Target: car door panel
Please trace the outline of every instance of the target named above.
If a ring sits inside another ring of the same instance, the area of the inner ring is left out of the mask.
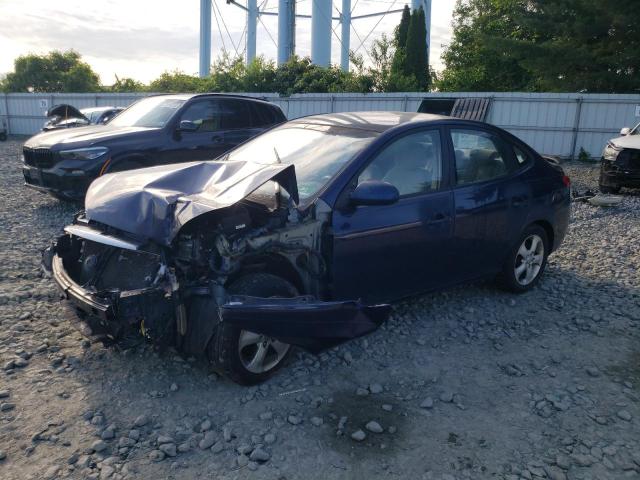
[[[451,239],[453,227],[452,195],[449,190],[415,197],[402,199],[395,205],[359,207],[351,213],[334,212],[334,249],[333,268],[336,299],[362,298],[367,301],[377,301],[395,299],[435,287],[441,282],[448,282],[446,273],[451,259],[446,254],[446,245]],[[381,281],[390,278],[394,281]]]

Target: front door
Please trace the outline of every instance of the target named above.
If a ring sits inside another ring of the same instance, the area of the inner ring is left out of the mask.
[[[446,156],[443,152],[440,129],[411,132],[393,140],[380,150],[351,184],[352,188],[360,182],[368,180],[380,180],[394,185],[400,193],[400,200],[393,205],[375,206],[354,206],[346,202],[333,213],[333,290],[336,299],[349,299],[360,298],[367,302],[395,299],[436,287],[443,282],[447,283],[449,258],[447,254],[453,228],[453,197],[448,185]]]
[[[183,111],[176,125],[178,128],[181,121],[189,121],[196,125],[196,131],[184,131],[176,130],[173,135],[171,148],[164,153],[163,163],[171,163],[214,159],[228,150],[227,140],[222,122],[224,109],[220,99],[197,99]]]

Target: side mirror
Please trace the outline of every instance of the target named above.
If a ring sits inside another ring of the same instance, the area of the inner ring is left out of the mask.
[[[350,195],[350,202],[354,205],[390,205],[397,202],[399,198],[399,192],[397,188],[388,182],[373,180],[360,183]]]
[[[181,131],[190,132],[194,132],[198,130],[198,125],[195,123],[191,121],[187,120],[180,121],[180,122],[178,130]]]
[[[628,127],[625,127],[621,129],[620,134],[623,136],[628,136],[631,131],[632,130]]]

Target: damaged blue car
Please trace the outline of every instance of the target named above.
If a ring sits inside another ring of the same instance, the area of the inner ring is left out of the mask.
[[[426,114],[383,112],[357,112],[303,117],[272,129],[215,160],[167,165],[105,175],[89,186],[84,210],[45,254],[45,262],[68,301],[71,319],[84,335],[116,340],[135,336],[162,345],[172,345],[189,355],[206,356],[234,381],[247,385],[262,382],[283,365],[293,345],[315,353],[376,330],[390,314],[389,301],[481,278],[499,277],[504,285],[516,292],[526,292],[539,281],[550,253],[562,243],[569,220],[570,184],[560,167],[546,160],[511,134],[486,124]]]

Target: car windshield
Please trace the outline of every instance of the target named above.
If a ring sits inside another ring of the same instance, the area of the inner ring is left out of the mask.
[[[137,102],[122,112],[109,123],[110,125],[124,127],[137,127],[162,128],[175,113],[187,100],[181,99],[164,97],[163,96],[146,98]]]
[[[280,163],[295,166],[295,170],[300,199],[305,200],[316,194],[336,173],[344,165],[377,136],[377,132],[341,127],[307,124],[295,124],[277,128],[258,137],[230,153],[227,158],[231,161],[246,161],[264,164]]]

